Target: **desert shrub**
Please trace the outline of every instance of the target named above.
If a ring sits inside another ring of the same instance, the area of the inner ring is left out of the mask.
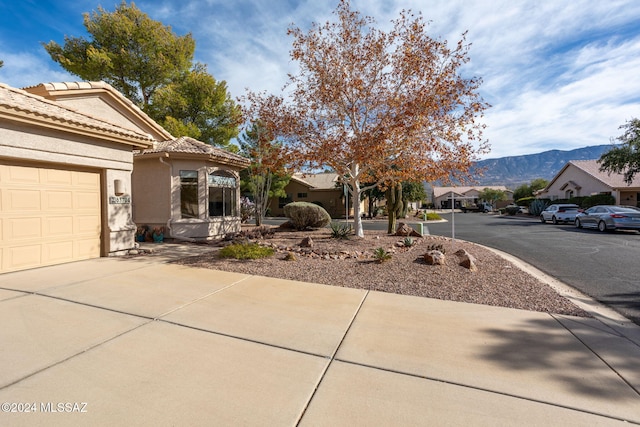
[[[505,208],[505,212],[509,215],[516,215],[519,211],[520,207],[518,206],[508,206]]]
[[[407,247],[411,247],[415,244],[415,240],[411,237],[405,237],[403,243],[404,246]]]
[[[256,259],[265,258],[273,255],[275,251],[273,248],[263,246],[253,243],[241,243],[237,244],[235,243],[220,249],[218,256],[222,258],[247,259]]]
[[[392,254],[387,251],[384,248],[380,247],[373,251],[373,257],[378,263],[382,263],[392,258]]]
[[[349,239],[350,235],[353,231],[351,225],[344,224],[340,223],[330,223],[331,235],[332,238],[341,239]]]
[[[439,214],[435,213],[427,213],[427,221],[431,221],[442,220],[442,218]]]
[[[303,230],[309,228],[319,228],[327,226],[331,221],[331,217],[325,209],[315,204],[306,202],[292,202],[284,206],[284,213],[293,227],[298,230]]]
[[[441,252],[442,254],[446,254],[446,250],[443,244],[438,243],[434,243],[427,246],[426,250],[429,251],[433,251],[435,250]]]
[[[608,194],[597,194],[591,196],[585,197],[580,205],[581,207],[585,209],[598,205],[611,205],[615,204],[615,199],[612,195]]]

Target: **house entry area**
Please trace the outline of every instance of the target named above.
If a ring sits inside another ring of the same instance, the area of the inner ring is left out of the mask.
[[[0,273],[87,259],[100,257],[101,247],[101,208],[100,173],[32,166],[23,166],[0,163]]]

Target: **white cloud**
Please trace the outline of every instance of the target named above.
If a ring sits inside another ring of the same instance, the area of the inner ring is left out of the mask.
[[[613,0],[602,2],[587,0],[560,1],[552,0],[521,1],[501,0],[352,0],[352,7],[365,15],[374,17],[378,27],[387,30],[402,9],[411,9],[431,21],[428,30],[433,37],[441,37],[454,45],[468,29],[467,42],[471,42],[470,61],[463,69],[465,75],[481,77],[484,82],[479,91],[492,106],[484,120],[489,127],[485,133],[492,146],[491,157],[532,153],[554,148],[567,149],[606,143],[619,134],[619,126],[632,117],[640,117],[640,80],[636,77],[640,64],[640,2],[633,0]],[[307,31],[312,22],[323,23],[331,18],[338,1],[298,0],[233,0],[142,0],[134,2],[139,8],[180,34],[191,32],[196,40],[196,60],[207,64],[209,72],[218,80],[225,80],[233,97],[242,96],[246,89],[278,93],[287,80],[287,73],[295,72],[297,66],[289,58],[292,40],[285,32],[292,23]],[[14,86],[24,86],[46,81],[75,79],[64,72],[36,45],[29,52],[0,41],[0,57],[6,64],[0,71],[0,80]],[[85,7],[77,12],[77,33],[65,26],[65,35],[84,35],[81,13],[90,10]],[[62,43],[63,33],[54,40]]]

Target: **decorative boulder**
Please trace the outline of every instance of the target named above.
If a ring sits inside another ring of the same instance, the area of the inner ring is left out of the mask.
[[[471,271],[477,271],[476,260],[474,256],[470,254],[464,249],[460,249],[455,253],[460,259],[459,265],[463,266]]]
[[[423,237],[422,235],[415,230],[409,225],[405,223],[398,223],[398,226],[397,226],[395,235],[400,236],[408,236]]]
[[[424,254],[424,258],[425,262],[429,265],[444,265],[445,263],[445,255],[441,252],[436,250],[432,250]]]
[[[310,248],[314,246],[314,243],[311,237],[306,237],[300,242],[299,246],[301,247],[305,247]]]

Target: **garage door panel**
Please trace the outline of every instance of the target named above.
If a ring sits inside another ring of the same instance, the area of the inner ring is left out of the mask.
[[[73,200],[74,198],[73,191],[51,191],[43,190],[43,210],[50,211],[60,211],[67,212],[73,209]]]
[[[41,246],[40,244],[33,244],[31,245],[26,245],[9,247],[4,250],[3,259],[4,263],[3,268],[9,271],[30,268],[37,267],[42,265]]]
[[[77,186],[92,189],[99,188],[100,182],[100,178],[98,174],[90,173],[76,172],[73,177],[74,184]]]
[[[67,187],[73,184],[73,171],[64,170],[48,169],[41,169],[41,180],[42,184],[47,185],[62,185]]]
[[[25,218],[10,218],[4,221],[4,225],[6,228],[4,236],[8,242],[12,242],[19,244],[26,239],[38,239],[42,234],[42,219],[39,217],[29,217]]]
[[[50,237],[69,236],[74,234],[74,220],[73,216],[70,215],[68,216],[48,217],[44,219],[44,228],[43,237]]]
[[[32,190],[21,188],[23,189],[10,189],[5,192],[3,211],[16,212],[16,213],[25,211],[30,212],[39,211],[42,209],[41,196],[41,192],[38,190]]]
[[[67,262],[75,260],[73,248],[74,248],[74,243],[71,241],[63,241],[57,242],[47,243],[43,245],[43,264],[53,264]]]
[[[75,197],[75,201],[74,205],[75,209],[80,210],[95,212],[96,210],[96,206],[100,207],[100,193],[96,191],[97,192],[88,192],[76,191],[74,195]]]
[[[100,257],[101,213],[100,173],[95,172],[87,172],[6,165],[0,164],[0,273],[82,259]]]
[[[82,259],[86,259],[95,258],[95,253],[100,250],[99,246],[99,242],[94,239],[79,239],[74,241],[74,258],[78,260]]]
[[[10,166],[6,165],[6,172],[3,176],[3,180],[14,183],[26,183],[39,184],[40,180],[40,170],[36,168],[25,167],[17,166]]]
[[[94,239],[100,235],[100,215],[79,215],[75,217],[75,221],[74,234],[81,234]]]

